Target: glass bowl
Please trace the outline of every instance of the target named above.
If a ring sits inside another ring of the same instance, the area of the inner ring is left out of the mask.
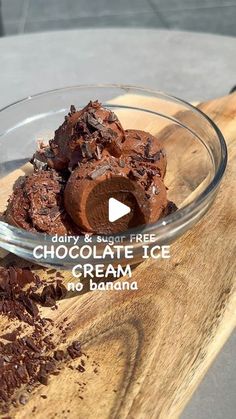
[[[4,108],[0,112],[0,161],[1,211],[3,211],[15,180],[20,175],[28,174],[32,170],[28,162],[36,148],[36,144],[39,139],[50,140],[53,136],[54,130],[62,123],[72,103],[77,109],[83,107],[91,100],[98,100],[116,113],[125,129],[140,129],[149,132],[162,141],[167,154],[168,163],[165,183],[168,188],[168,198],[176,203],[179,209],[174,213],[154,223],[135,229],[131,233],[155,234],[155,243],[162,245],[171,243],[196,224],[208,210],[215,197],[226,167],[227,159],[227,151],[224,139],[219,129],[208,117],[195,107],[179,99],[163,93],[136,87],[112,85],[98,85],[94,86],[74,86],[46,92],[23,99]],[[63,269],[70,269],[76,264],[84,263],[97,264],[98,260],[92,256],[86,260],[66,258],[62,259],[48,256],[40,261],[35,259],[33,255],[33,249],[39,245],[52,246],[52,236],[40,233],[31,233],[12,226],[0,220],[0,247],[25,259],[47,266],[57,267]],[[136,265],[142,261],[141,243],[135,243],[132,264]],[[92,244],[97,244],[97,254],[102,254],[106,243],[97,243],[97,236],[92,236]],[[123,238],[123,245],[130,244],[130,231],[121,234]],[[106,265],[111,262],[110,258],[105,258],[102,262]],[[119,264],[127,264],[122,255]],[[84,237],[80,236],[79,243],[83,242]],[[73,244],[66,244],[68,250]],[[115,237],[119,241],[119,234]],[[119,261],[113,261],[114,265]]]

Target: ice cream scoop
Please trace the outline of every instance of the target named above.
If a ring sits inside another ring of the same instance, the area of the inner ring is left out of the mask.
[[[67,169],[72,170],[80,162],[86,161],[90,159],[97,159],[104,155],[109,154],[118,157],[120,156],[122,143],[125,139],[124,131],[116,115],[111,110],[103,108],[98,101],[91,102],[82,110],[76,111],[75,106],[71,106],[70,113],[66,116],[63,124],[55,131],[55,135],[53,139],[49,141],[49,145],[45,145],[41,142],[38,149],[34,155],[32,161],[34,165],[37,169],[43,165],[53,168],[58,171]]]
[[[64,195],[64,204],[67,212],[78,227],[83,231],[107,234],[122,232],[129,229],[156,221],[162,214],[167,204],[166,189],[160,178],[153,169],[149,169],[141,170],[138,162],[132,165],[132,159],[117,160],[113,157],[105,157],[101,162],[89,162],[74,170],[67,183]],[[130,213],[120,218],[114,222],[109,221],[109,198],[113,198],[127,206],[131,209]]]
[[[127,157],[132,157],[133,159],[142,163],[146,166],[153,167],[159,170],[160,177],[163,179],[165,175],[167,163],[166,154],[164,150],[163,146],[159,140],[155,137],[149,133],[144,131],[138,130],[130,129],[125,131],[125,140],[122,146],[122,156]]]
[[[74,231],[78,230],[65,212],[63,204],[63,199],[64,181],[55,171],[51,170],[49,171],[41,171],[22,178],[20,183],[18,182],[9,201],[5,216],[7,221],[11,224],[31,231],[39,231],[51,234],[57,233],[62,235]]]

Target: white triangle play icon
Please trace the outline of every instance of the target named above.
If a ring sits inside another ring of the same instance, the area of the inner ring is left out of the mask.
[[[119,201],[114,198],[110,198],[109,201],[109,222],[114,222],[119,219],[131,212],[131,208]]]

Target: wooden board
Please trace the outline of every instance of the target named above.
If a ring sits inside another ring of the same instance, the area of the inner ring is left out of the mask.
[[[131,419],[172,418],[178,417],[215,357],[236,325],[236,182],[236,93],[232,95],[200,105],[201,109],[205,112],[218,124],[226,139],[229,153],[229,162],[227,171],[215,203],[205,218],[173,245],[171,260],[159,263],[150,260],[142,264],[135,271],[132,278],[138,282],[138,291],[125,291],[89,292],[79,296],[73,296],[60,302],[58,310],[54,311],[44,308],[41,313],[46,317],[52,317],[58,325],[67,316],[72,328],[68,331],[67,343],[79,338],[89,359],[82,381],[86,383],[82,400],[79,396],[78,378],[73,371],[63,366],[59,376],[52,377],[47,388],[41,386],[32,393],[27,404],[10,412],[15,418],[75,418],[84,419],[127,418]],[[3,266],[12,260],[18,263],[23,264],[12,255],[6,255],[1,261]],[[38,268],[37,273],[45,277],[45,273]],[[41,394],[47,394],[47,399],[42,401]],[[70,280],[70,275],[65,273],[65,281]],[[93,373],[96,362],[97,374]]]

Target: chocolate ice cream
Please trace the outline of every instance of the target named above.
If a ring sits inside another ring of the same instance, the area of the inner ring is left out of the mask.
[[[121,154],[121,147],[122,143],[125,139],[125,133],[116,115],[111,111],[102,107],[98,101],[93,102],[91,101],[86,107],[79,111],[76,111],[75,107],[71,105],[70,112],[65,118],[64,122],[55,132],[54,139],[50,140],[48,147],[40,143],[39,148],[33,157],[33,163],[36,168],[44,166],[47,166],[59,171],[66,169],[72,170],[80,163],[92,159],[98,159],[101,155],[110,154],[118,158]]]
[[[39,171],[23,178],[16,185],[9,201],[5,216],[7,222],[18,227],[20,227],[29,231],[35,231],[44,232],[49,234],[53,234],[57,233],[62,235],[74,232],[79,231],[65,211],[63,204],[63,200],[64,180],[58,173],[53,170],[46,171]]]
[[[159,170],[157,171],[163,180],[166,170],[167,163],[166,154],[160,141],[155,137],[149,133],[139,130],[130,129],[125,131],[126,139],[122,146],[122,156],[132,157],[132,159],[142,163],[146,167],[152,167]]]
[[[143,131],[131,129],[124,131],[116,115],[110,110],[103,108],[99,102],[91,102],[84,108],[78,111],[72,105],[69,113],[64,122],[55,132],[55,136],[47,145],[40,143],[39,148],[33,156],[34,173],[24,178],[15,188],[10,198],[6,212],[6,219],[9,223],[30,231],[37,231],[52,234],[76,234],[88,232],[109,234],[121,232],[131,228],[155,222],[160,218],[176,210],[176,206],[167,200],[166,188],[163,181],[165,175],[167,162],[165,152],[161,143],[158,139],[149,133]],[[126,205],[131,209],[130,213],[113,222],[109,222],[108,205],[110,198],[114,198]]]
[[[64,202],[66,210],[76,224],[84,231],[107,234],[120,232],[136,226],[145,224],[156,221],[162,214],[167,205],[166,189],[159,176],[158,169],[149,167],[143,168],[139,161],[133,160],[131,158],[117,159],[110,156],[98,162],[90,161],[76,169],[70,177],[65,188],[64,198]],[[108,211],[108,200],[112,197],[131,208],[131,212],[125,216],[114,222],[109,222]]]

